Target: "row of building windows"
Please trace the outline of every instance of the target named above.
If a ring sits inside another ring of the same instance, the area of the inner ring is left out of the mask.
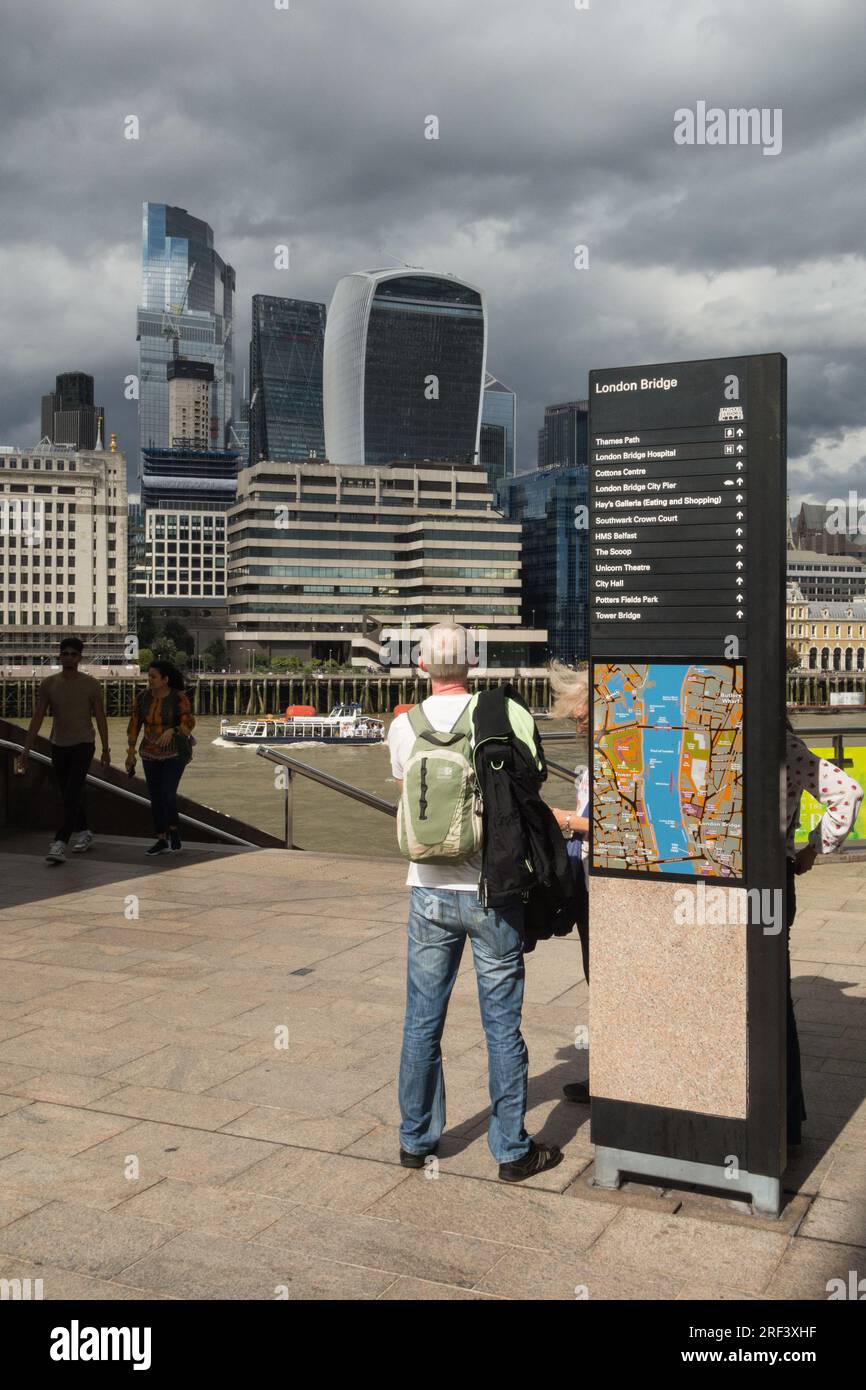
[[[409,582],[424,582],[424,576],[412,574],[402,569],[398,572],[394,569],[344,565],[339,566],[287,565],[233,565],[233,575],[240,576],[307,577],[378,577],[405,580]],[[443,566],[431,574],[430,578],[451,577],[477,579],[498,579],[515,581],[520,577],[517,569]]]
[[[288,603],[275,602],[268,599],[267,608],[263,609],[261,603],[233,602],[230,596],[229,605],[231,614],[240,613],[256,614],[262,622],[267,622],[273,613],[291,614],[323,614],[322,605],[306,604],[302,602]],[[423,613],[451,614],[458,610],[462,596],[456,594],[452,601],[446,604],[427,603],[419,598],[414,599],[416,603],[423,602]],[[517,621],[516,607],[501,603],[484,605],[486,614],[505,614]],[[340,605],[339,612],[334,616],[336,621],[350,613],[365,613],[367,605],[349,601]],[[405,609],[400,609],[399,600],[388,606],[388,617],[399,616]],[[466,603],[473,596],[466,595]]]
[[[77,471],[76,461],[72,459],[52,458],[48,457],[42,458],[34,457],[30,459],[23,457],[16,457],[0,454],[0,468],[5,467],[12,469],[27,469],[40,470],[44,467],[45,471],[64,471],[73,472]]]
[[[494,554],[486,549],[487,543],[500,545],[513,544],[515,551],[521,547],[520,527],[484,527],[482,532],[478,530],[451,529],[448,523],[435,522],[428,526],[423,523],[413,523],[411,529],[397,533],[384,533],[377,529],[367,533],[363,530],[328,530],[313,526],[308,531],[299,526],[287,540],[299,541],[308,536],[312,542],[321,540],[379,544],[389,543],[401,547],[438,542],[448,545],[455,541],[467,541],[485,545],[484,554]],[[240,518],[230,518],[230,540],[237,542],[260,539],[279,545],[281,527],[275,523],[267,527],[245,527],[239,524]]]

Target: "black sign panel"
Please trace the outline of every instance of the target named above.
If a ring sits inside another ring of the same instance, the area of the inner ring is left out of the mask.
[[[784,730],[786,502],[785,477],[786,363],[780,354],[594,370],[590,374],[589,578],[592,763],[590,874],[692,883],[706,879],[748,889],[748,1068],[747,1167],[756,1174],[781,1172],[784,1101],[785,960]],[[683,1111],[680,1139],[671,1151],[702,1162],[718,1162],[705,1118]],[[641,1141],[653,1153],[652,1107],[634,1105]],[[621,1148],[641,1148],[633,1135],[627,1144],[618,1131],[603,1142]],[[778,906],[769,926],[756,905],[762,899]]]
[[[673,654],[680,640],[683,656],[729,658],[745,655],[750,594],[747,582],[751,472],[748,409],[748,358],[729,359],[599,371],[590,373],[590,631],[593,656],[658,654],[654,639],[667,637],[664,654]],[[621,634],[624,624],[631,629],[625,645]]]

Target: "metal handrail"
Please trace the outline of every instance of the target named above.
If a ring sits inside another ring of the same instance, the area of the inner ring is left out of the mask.
[[[179,811],[179,819],[190,825],[207,832],[225,841],[248,848],[260,848],[254,844],[219,828],[208,824]],[[113,794],[147,807],[151,806],[149,800],[125,788],[119,787],[106,780],[87,773],[86,780],[93,785],[109,791]],[[20,753],[24,752],[24,745],[0,738],[0,747]],[[51,767],[51,758],[35,750],[31,749],[27,756]]]
[[[260,747],[256,749],[257,755],[275,763],[286,766],[292,773],[296,772],[316,782],[339,792],[393,817],[397,816],[397,807],[383,798],[355,786],[288,755],[268,747]]]

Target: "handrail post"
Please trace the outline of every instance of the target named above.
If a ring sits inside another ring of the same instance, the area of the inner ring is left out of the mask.
[[[285,768],[287,774],[284,792],[284,823],[285,845],[287,850],[293,849],[293,812],[294,790],[294,776],[292,768]]]

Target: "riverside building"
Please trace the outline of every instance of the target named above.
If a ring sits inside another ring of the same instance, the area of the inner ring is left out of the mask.
[[[10,447],[0,450],[0,668],[34,666],[57,661],[58,642],[64,633],[75,633],[85,642],[85,665],[120,665],[127,659],[124,652],[127,629],[127,493],[125,457],[121,452],[43,444],[27,451]]]
[[[522,626],[520,616],[521,527],[500,515],[483,472],[444,464],[402,460],[387,467],[341,466],[318,460],[298,462],[260,461],[239,473],[237,502],[228,515],[228,626],[225,637],[234,665],[244,668],[251,652],[318,660],[337,659],[375,670],[389,667],[382,649],[390,639],[452,617],[468,628],[485,632],[487,667],[501,672],[542,668],[546,653],[546,631]]]

